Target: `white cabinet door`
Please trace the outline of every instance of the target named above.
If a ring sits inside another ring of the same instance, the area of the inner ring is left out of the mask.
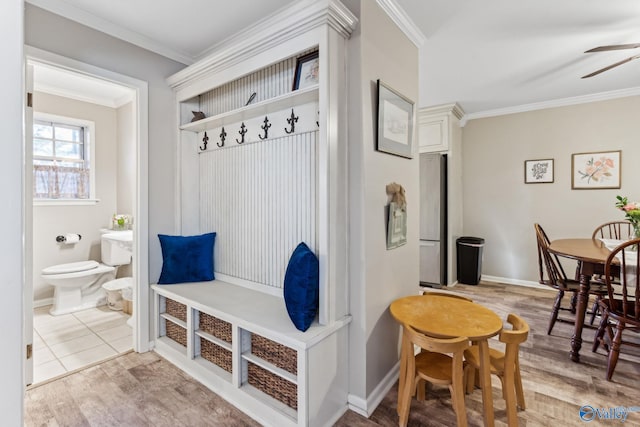
[[[440,284],[440,241],[420,241],[420,282]]]

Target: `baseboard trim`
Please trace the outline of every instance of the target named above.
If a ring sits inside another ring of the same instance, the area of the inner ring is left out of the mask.
[[[44,299],[34,300],[33,303],[33,308],[37,308],[53,304],[53,298],[46,298]]]
[[[362,416],[369,418],[386,395],[398,379],[400,362],[398,361],[376,387],[366,399],[352,394],[348,394],[348,405],[349,409]]]
[[[484,281],[490,282],[507,284],[520,286],[529,287],[540,289],[546,289],[546,290],[550,289],[549,287],[542,285],[537,282],[533,281],[528,281],[516,279],[501,277],[496,276],[482,275],[481,279]]]

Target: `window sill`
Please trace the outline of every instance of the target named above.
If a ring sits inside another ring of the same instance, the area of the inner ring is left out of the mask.
[[[33,199],[33,206],[82,206],[95,205],[99,203],[101,199]]]

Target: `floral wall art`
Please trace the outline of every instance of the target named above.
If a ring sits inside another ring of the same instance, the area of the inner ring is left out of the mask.
[[[572,189],[618,189],[621,185],[620,179],[621,173],[621,150],[615,151],[584,153],[576,153],[572,155]]]

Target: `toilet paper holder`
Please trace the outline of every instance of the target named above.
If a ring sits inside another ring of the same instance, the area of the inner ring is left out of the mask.
[[[56,242],[61,243],[65,243],[67,240],[66,236],[62,235],[58,235],[56,238]],[[79,240],[81,240],[82,236],[79,234],[77,234]]]

